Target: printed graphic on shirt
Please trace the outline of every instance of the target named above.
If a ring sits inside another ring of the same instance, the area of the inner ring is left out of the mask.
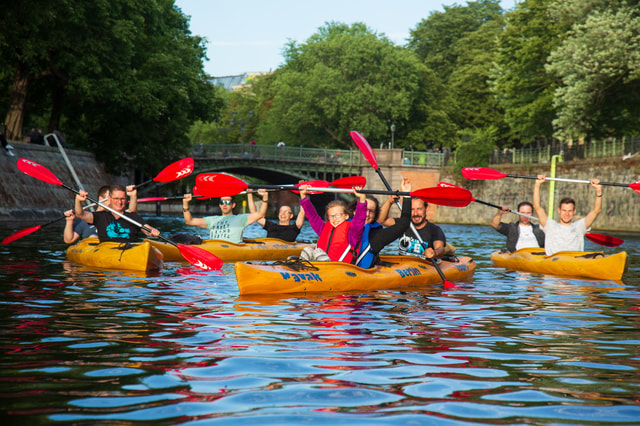
[[[130,239],[131,229],[121,227],[118,222],[114,221],[107,225],[106,230],[107,236],[112,239],[118,238],[125,239]]]
[[[419,240],[410,237],[404,234],[399,241],[399,249],[400,255],[419,255],[423,254],[423,249],[421,244]]]
[[[218,239],[229,240],[231,237],[231,225],[229,221],[226,220],[217,222],[210,230],[211,239]]]

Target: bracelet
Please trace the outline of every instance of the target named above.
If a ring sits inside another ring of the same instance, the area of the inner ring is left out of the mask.
[[[600,194],[602,195],[597,195],[596,193],[596,197],[601,197],[604,195]]]
[[[189,208],[183,208],[183,213],[189,212],[190,211]]]

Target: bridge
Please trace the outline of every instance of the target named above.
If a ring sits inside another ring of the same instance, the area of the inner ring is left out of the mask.
[[[270,145],[236,144],[204,144],[196,147],[192,154],[196,162],[195,174],[207,172],[225,172],[258,178],[272,184],[287,184],[300,180],[321,180],[332,181],[345,176],[361,175],[367,177],[367,189],[385,189],[372,166],[358,149],[344,150]],[[394,187],[398,187],[401,177],[411,175],[416,187],[428,186],[420,175],[439,175],[440,168],[445,165],[447,159],[444,153],[407,151],[400,149],[376,149],[375,152],[378,165],[385,176]]]

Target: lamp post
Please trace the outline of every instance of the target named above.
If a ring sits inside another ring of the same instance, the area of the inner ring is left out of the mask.
[[[396,126],[393,122],[390,126],[391,136],[391,149],[395,148],[394,147],[394,134],[396,130]]]

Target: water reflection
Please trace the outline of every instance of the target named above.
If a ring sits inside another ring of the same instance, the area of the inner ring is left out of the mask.
[[[211,424],[237,422],[244,424],[324,424],[332,422],[363,424],[636,424],[640,417],[639,386],[638,266],[633,260],[623,282],[576,280],[494,269],[489,260],[491,249],[503,245],[502,237],[486,227],[445,226],[445,230],[460,252],[477,259],[477,273],[453,292],[435,288],[417,290],[239,297],[232,265],[225,265],[221,273],[202,272],[184,264],[168,264],[166,269],[151,275],[86,268],[66,261],[58,233],[42,232],[42,247],[33,248],[33,241],[0,248],[3,309],[0,314],[3,351],[1,357],[2,407],[14,423],[113,424]],[[163,219],[156,225],[167,232],[183,232],[179,222]],[[630,253],[640,247],[640,239],[624,236]]]

